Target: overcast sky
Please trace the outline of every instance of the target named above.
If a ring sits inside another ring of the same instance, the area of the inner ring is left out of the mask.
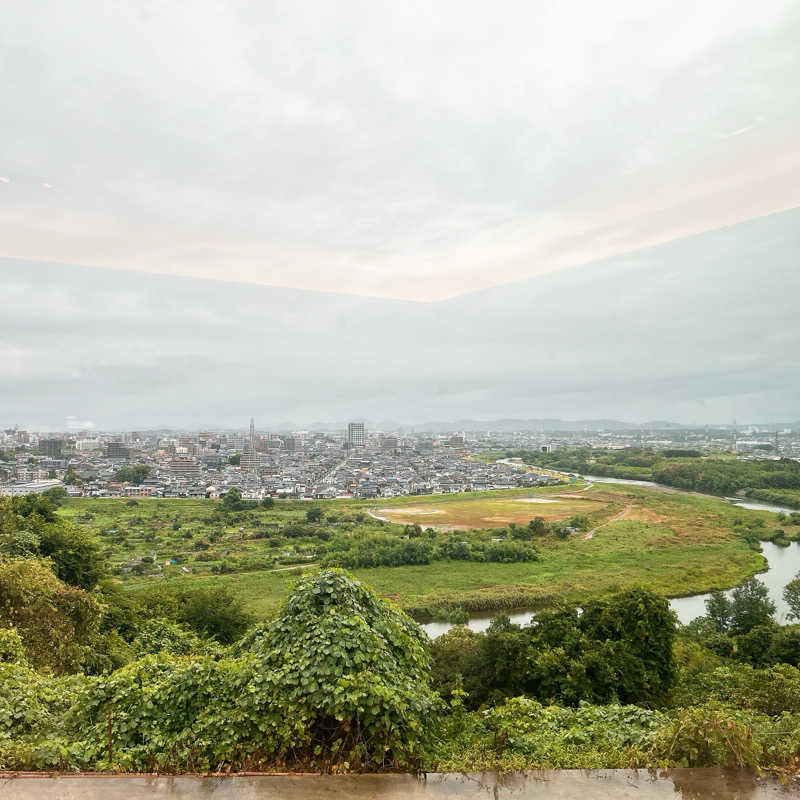
[[[275,2],[222,0],[159,2],[0,0],[0,256],[419,300],[444,298],[800,205],[800,1],[669,0],[614,2]]]
[[[800,329],[796,304],[800,293],[800,208],[621,256],[436,303],[387,300],[198,279],[0,259],[0,272],[8,275],[0,303],[0,383],[0,428],[18,423],[31,429],[247,426],[252,414],[261,430],[361,418],[395,425],[464,419],[619,419],[637,422],[659,419],[690,423],[800,421]]]

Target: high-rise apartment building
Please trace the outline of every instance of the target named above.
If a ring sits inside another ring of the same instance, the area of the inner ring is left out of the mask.
[[[39,443],[39,448],[48,458],[61,458],[63,441],[59,439],[42,439]]]
[[[362,447],[366,445],[366,433],[364,423],[352,422],[348,424],[347,433],[347,443],[352,447]]]
[[[399,445],[399,441],[397,435],[383,435],[381,438],[381,449],[386,452],[393,452],[397,450]]]
[[[185,480],[200,479],[202,472],[202,465],[193,458],[186,456],[176,456],[167,463],[167,469],[177,478]]]
[[[112,441],[107,443],[106,448],[106,454],[108,458],[116,458],[125,459],[130,458],[131,453],[130,449],[124,443]]]

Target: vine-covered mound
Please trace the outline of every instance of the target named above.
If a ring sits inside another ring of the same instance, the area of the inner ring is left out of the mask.
[[[406,615],[382,602],[374,593],[341,571],[330,570],[298,582],[275,621],[261,626],[237,646],[228,657],[149,655],[103,677],[74,676],[68,681],[51,681],[19,665],[2,665],[7,688],[28,686],[25,701],[10,715],[0,739],[0,766],[7,768],[64,768],[181,771],[185,770],[302,768],[343,769],[417,768],[426,752],[426,718],[433,716],[438,702],[428,683],[429,656],[427,636]],[[31,708],[41,711],[33,728],[24,722]],[[57,713],[47,714],[47,704],[54,704]]]

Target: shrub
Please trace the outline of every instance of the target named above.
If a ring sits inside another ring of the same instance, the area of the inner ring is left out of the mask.
[[[27,661],[22,640],[17,632],[15,628],[0,628],[0,663],[11,664],[21,666],[27,666]]]
[[[754,767],[758,765],[758,752],[754,743],[752,730],[731,711],[705,706],[681,710],[669,725],[665,726],[654,739],[651,756],[654,760],[671,765],[690,767],[722,766],[731,768]]]
[[[186,655],[202,651],[202,643],[198,636],[191,631],[180,625],[163,618],[156,618],[145,622],[141,627],[138,634],[132,642],[133,648],[137,657],[164,652],[173,655]]]
[[[34,559],[0,560],[0,628],[15,628],[23,643],[28,661],[36,668],[48,668],[59,674],[74,671],[80,667],[87,655],[91,638],[98,631],[101,609],[96,599],[79,588],[64,584],[42,563]]]
[[[709,701],[723,704],[731,708],[757,711],[769,715],[775,715],[785,712],[800,713],[800,670],[787,664],[780,664],[762,670],[743,664],[717,667],[712,671],[683,677],[674,690],[673,703],[679,706],[699,705]]]
[[[277,621],[252,643],[252,652],[257,656],[262,680],[271,687],[269,695],[286,708],[286,714],[302,720],[302,732],[298,732],[292,748],[301,761],[317,758],[329,763],[359,764],[370,769],[388,765],[411,768],[419,763],[428,742],[437,701],[428,685],[429,655],[427,635],[402,612],[387,605],[360,582],[337,570],[328,570],[298,582],[284,604]]]
[[[139,596],[144,613],[151,618],[164,617],[187,626],[197,634],[214,639],[221,644],[230,644],[239,639],[252,622],[252,617],[245,611],[242,599],[223,586],[190,586],[177,584],[161,586]]]
[[[439,701],[427,686],[428,655],[426,634],[403,613],[388,606],[357,581],[335,570],[298,582],[275,621],[255,628],[234,650],[237,657],[215,661],[209,658],[175,658],[164,653],[148,656],[86,686],[64,717],[64,728],[75,741],[68,754],[72,765],[84,768],[173,771],[219,769],[261,769],[285,766],[329,770],[378,769],[385,766],[412,769],[420,767],[433,731]]]

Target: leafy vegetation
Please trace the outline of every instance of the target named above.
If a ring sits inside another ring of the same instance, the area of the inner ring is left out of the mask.
[[[150,473],[150,469],[147,465],[141,464],[120,467],[115,474],[115,481],[128,482],[137,485],[141,485]]]
[[[526,462],[565,471],[624,479],[650,480],[689,491],[696,491],[720,495],[730,495],[743,491],[756,498],[777,502],[776,496],[758,490],[800,490],[800,463],[791,459],[741,461],[733,458],[701,457],[700,452],[681,450],[657,450],[630,448],[619,450],[607,450],[587,448],[567,448],[550,453],[519,451],[508,453],[508,457],[520,457]],[[793,494],[794,501],[791,506],[798,502]]]
[[[628,488],[580,492],[593,507],[581,514],[566,496],[565,509],[501,527],[442,532],[375,519],[358,502],[313,504],[283,499],[266,505],[229,494],[220,500],[73,500],[55,495],[0,500],[0,769],[183,770],[316,770],[321,771],[704,765],[796,768],[800,759],[800,626],[778,627],[762,584],[750,580],[729,596],[712,594],[705,617],[681,628],[654,587],[673,593],[692,584],[704,588],[733,584],[760,566],[759,540],[798,536],[791,519],[744,511],[709,498]],[[457,627],[433,643],[402,610],[367,587],[374,585],[420,615],[438,610],[457,619],[472,610],[535,604],[540,610],[531,624],[519,628],[500,615],[482,635]],[[466,515],[470,508],[532,499],[529,492],[435,500]],[[787,587],[787,602],[800,613],[800,580]],[[406,499],[388,503],[402,513],[418,501]],[[355,563],[356,576],[325,566]],[[246,559],[264,558],[256,569],[242,569]]]
[[[51,498],[43,495],[27,495],[13,498],[0,498],[0,553],[12,556],[35,556],[50,559],[54,565],[56,575],[67,583],[88,590],[92,589],[106,573],[105,559],[98,543],[91,535],[65,522],[55,514],[56,508]]]
[[[249,501],[230,491],[223,499],[67,499],[56,513],[99,543],[109,571],[138,593],[163,580],[164,585],[221,584],[243,599],[249,611],[258,615],[274,614],[295,576],[290,567],[340,566],[357,571],[357,576],[420,618],[451,617],[451,610],[496,611],[528,605],[543,607],[559,599],[575,601],[642,582],[665,596],[732,586],[764,567],[758,541],[775,537],[782,528],[787,541],[800,532],[787,521],[777,528],[775,515],[744,511],[714,499],[652,491],[638,487],[602,487],[574,492],[556,488],[435,496],[421,505],[419,498],[394,498],[375,510],[368,501],[326,501],[313,504],[290,499]],[[434,530],[417,510],[432,510],[436,526],[458,525],[459,530]],[[367,512],[404,519],[401,524],[375,518]]]
[[[103,677],[76,676],[70,683],[40,675],[21,665],[0,665],[0,687],[6,711],[0,713],[0,768],[65,768],[175,771],[220,768],[316,768],[336,770],[420,767],[430,745],[432,728],[426,724],[442,704],[428,686],[428,638],[406,615],[382,603],[370,590],[340,572],[328,571],[297,584],[276,621],[257,627],[228,654],[174,656],[175,643],[187,643],[185,632],[146,629],[137,640],[153,650],[157,641],[168,644],[157,654],[147,655]]]
[[[463,561],[509,563],[539,561],[539,553],[536,547],[528,543],[506,540],[489,542],[464,539],[464,536],[451,536],[438,543],[417,538],[399,539],[385,535],[373,535],[339,540],[332,544],[321,561],[323,566],[338,566],[347,568],[384,567],[427,564],[445,559]],[[421,536],[418,528],[415,536]]]
[[[588,601],[580,614],[577,607],[566,607],[557,611],[539,614],[531,625],[522,628],[508,623],[508,618],[497,617],[487,632],[478,634],[457,628],[434,641],[434,685],[447,697],[455,688],[464,688],[467,706],[472,708],[522,694],[549,703],[574,705],[580,702],[600,703],[618,700],[624,703],[656,703],[665,699],[674,678],[672,643],[675,627],[674,617],[666,601],[641,588],[635,588],[603,601]]]

